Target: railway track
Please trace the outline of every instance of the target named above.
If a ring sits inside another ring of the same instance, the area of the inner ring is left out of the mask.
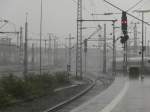
[[[70,103],[79,98],[85,94],[89,91],[95,86],[96,82],[97,81],[93,80],[88,79],[89,83],[90,83],[92,84],[85,89],[76,95],[70,98],[65,101],[62,102],[55,106],[41,112],[55,112],[59,110],[69,103]]]
[[[56,105],[52,107],[53,101],[48,101],[50,100],[49,97],[41,98],[40,100],[36,100],[31,103],[26,103],[20,104],[20,106],[17,105],[13,107],[8,108],[3,112],[21,112],[19,111],[26,112],[57,112],[71,112],[69,111],[73,108],[77,107],[78,106],[91,98],[92,98],[98,94],[102,91],[109,85],[104,83],[107,83],[106,79],[103,79],[106,77],[96,77],[100,75],[98,74],[99,75],[90,74],[90,75],[87,82],[87,86],[83,85],[82,87],[84,87],[81,89],[80,90],[81,92],[76,91],[77,94],[71,95],[69,92],[70,97],[67,97],[70,99],[64,98],[63,99],[63,100],[59,100],[59,102],[62,101],[62,102],[58,104],[57,102],[55,103]],[[57,98],[53,98],[55,99],[60,98],[58,96]],[[61,97],[63,96],[61,96],[60,99],[62,99]],[[85,75],[88,76],[88,74]],[[33,105],[32,107],[30,106]],[[71,109],[70,109],[69,108],[71,107]]]
[[[106,83],[109,83],[107,81],[108,81],[112,80],[110,78],[106,79],[106,77],[97,77],[99,78],[94,79],[96,78],[93,78],[89,81],[91,81],[91,85],[84,90],[79,93],[78,94],[74,96],[69,99],[65,100],[67,101],[62,102],[55,106],[41,112],[55,112],[60,110],[64,108],[62,107],[64,107],[78,99],[83,96],[90,91],[96,86],[96,83],[98,80],[102,82],[104,86],[106,86],[105,82],[106,81]]]

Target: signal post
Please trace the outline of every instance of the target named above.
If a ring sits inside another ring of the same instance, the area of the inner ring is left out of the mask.
[[[124,50],[123,55],[123,66],[124,76],[125,74],[126,72],[127,74],[127,63],[128,65],[127,61],[128,63],[127,58],[127,40],[129,39],[128,32],[128,27],[127,16],[125,11],[122,11],[121,24],[121,25],[123,36],[121,36],[121,40],[120,41],[123,45]]]

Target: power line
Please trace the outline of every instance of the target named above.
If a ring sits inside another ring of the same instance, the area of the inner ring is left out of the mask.
[[[131,14],[127,12],[127,13],[128,15],[144,23],[145,24],[149,25],[150,27],[150,24],[149,23],[142,20]],[[126,12],[127,11],[125,11],[111,3],[106,0],[103,1],[107,3],[108,3],[108,4],[117,9],[121,11],[122,11]]]
[[[92,16],[90,11],[84,6],[82,6],[83,11],[84,9],[94,20],[94,17]],[[77,4],[77,1],[76,0],[72,0],[73,2]],[[95,25],[95,22],[93,22],[93,25]],[[94,3],[93,3],[95,7],[96,7]],[[89,2],[91,3],[90,0]],[[93,1],[92,0],[92,2],[93,2]]]
[[[142,2],[145,0],[141,0],[138,2],[130,8],[127,10],[127,12],[131,10],[141,3]]]
[[[82,6],[83,11],[84,9],[91,17],[91,12],[84,6]],[[73,2],[77,4],[77,1],[76,0],[72,0]],[[94,6],[95,6],[95,5],[94,4]],[[92,17],[93,17],[93,16],[92,15]]]
[[[0,25],[0,29],[1,29],[7,25],[7,23],[4,23],[1,27]]]
[[[137,9],[138,10],[142,9],[144,5],[145,4],[147,4],[145,3],[150,1],[148,0],[146,0],[140,4]]]
[[[96,6],[94,2],[92,1],[94,0],[88,0],[92,8],[92,14],[94,11],[94,6],[96,9]],[[94,16],[93,16],[90,14],[92,17],[92,19],[95,19]],[[93,21],[93,25],[96,25],[95,21],[94,23]],[[96,17],[96,19],[97,19],[97,18]]]
[[[9,20],[3,19],[1,16],[0,18],[1,20],[0,21],[2,21],[8,24],[14,25],[13,26],[16,33],[16,27],[17,25],[11,21]],[[6,25],[2,26],[3,27]]]

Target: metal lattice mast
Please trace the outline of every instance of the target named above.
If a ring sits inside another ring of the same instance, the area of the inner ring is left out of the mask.
[[[81,79],[82,77],[82,0],[78,0],[77,6],[78,4],[77,9],[77,41],[76,56],[76,77],[80,76]]]

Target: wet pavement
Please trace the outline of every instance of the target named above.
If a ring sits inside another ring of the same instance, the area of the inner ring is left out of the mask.
[[[150,112],[150,77],[146,77],[143,81],[137,80],[133,80],[135,81],[131,80],[129,81],[130,85],[127,92],[126,93],[126,94],[116,107],[114,108],[112,112]]]
[[[99,112],[101,110],[112,101],[115,96],[119,93],[122,88],[123,88],[126,81],[126,78],[121,77],[117,77],[112,85],[107,89],[91,99],[78,107],[72,110],[71,112]]]
[[[113,84],[106,90],[100,94],[94,97],[85,103],[74,109],[70,112],[150,112],[150,77],[146,77],[143,81],[139,80],[129,80],[128,78],[122,77],[117,77]]]

